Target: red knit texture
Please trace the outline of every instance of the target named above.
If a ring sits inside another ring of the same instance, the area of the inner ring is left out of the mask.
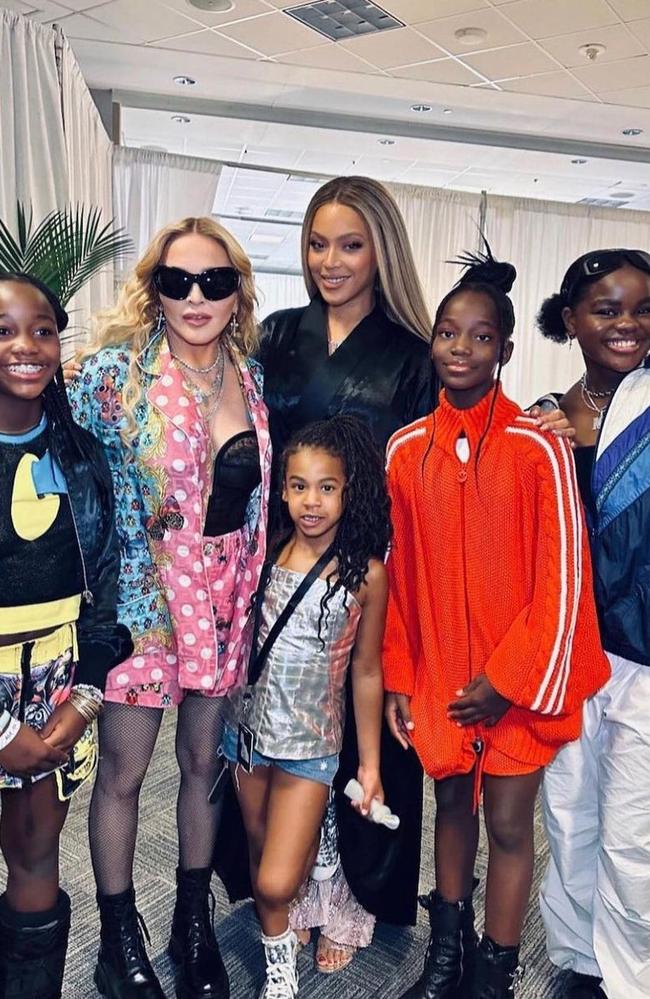
[[[485,747],[481,767],[486,773],[517,774],[548,763],[563,744],[580,736],[582,703],[605,683],[611,670],[601,647],[593,595],[588,541],[570,447],[555,436],[542,430],[499,390],[487,434],[492,392],[469,411],[452,408],[443,391],[437,412],[395,433],[388,446],[388,479],[395,536],[388,564],[390,591],[383,660],[386,690],[410,695],[415,745],[426,772],[437,779],[471,771],[478,759],[473,744],[479,738]],[[446,717],[449,704],[472,678],[486,673],[496,690],[514,703],[495,727],[471,726],[460,728]],[[456,440],[464,434],[470,443],[470,461],[464,465],[456,455]]]

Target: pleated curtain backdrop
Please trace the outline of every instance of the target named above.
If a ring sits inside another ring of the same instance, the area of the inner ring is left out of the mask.
[[[256,272],[255,281],[258,303],[257,316],[262,319],[279,309],[299,307],[308,304],[309,298],[302,275]]]
[[[120,278],[126,277],[126,273],[143,253],[155,233],[163,226],[189,216],[208,216],[212,214],[221,167],[217,161],[130,147],[115,146],[113,156],[113,203],[116,220],[127,230],[135,245],[135,252],[120,262]]]

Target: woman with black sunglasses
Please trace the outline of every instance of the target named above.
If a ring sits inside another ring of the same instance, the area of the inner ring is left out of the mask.
[[[117,612],[133,633],[135,655],[109,674],[100,733],[100,763],[90,811],[90,842],[101,922],[101,941],[95,981],[101,993],[116,999],[153,999],[164,995],[147,956],[139,923],[132,878],[140,789],[151,759],[165,709],[178,708],[176,752],[181,777],[177,808],[179,847],[176,899],[169,950],[176,967],[176,993],[186,999],[225,999],[229,994],[228,980],[211,924],[209,905],[211,869],[218,807],[207,800],[218,771],[224,695],[242,680],[250,643],[249,612],[265,555],[266,512],[270,473],[270,442],[259,366],[251,357],[257,347],[254,289],[250,262],[235,239],[213,219],[188,218],[158,232],[121,292],[116,307],[99,317],[97,335],[69,389],[75,419],[101,438],[112,471],[123,560]]]
[[[642,367],[650,348],[650,255],[642,251],[618,249],[588,252],[569,267],[559,292],[543,303],[537,322],[543,335],[561,344],[577,341],[586,363],[582,377],[560,398],[560,405],[576,428],[576,472],[589,523],[602,643],[612,663],[612,679],[585,707],[582,739],[563,748],[544,776],[544,805],[551,860],[540,898],[552,963],[570,972],[565,985],[565,999],[641,999],[650,995],[650,667],[650,370]]]

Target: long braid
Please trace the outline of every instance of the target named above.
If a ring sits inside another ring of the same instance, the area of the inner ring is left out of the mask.
[[[321,449],[342,461],[346,480],[343,495],[343,511],[334,542],[337,570],[327,580],[327,589],[321,602],[321,618],[319,622],[319,638],[323,621],[327,618],[329,604],[335,593],[342,588],[351,593],[357,592],[365,580],[371,558],[384,559],[391,538],[390,503],[386,488],[383,459],[367,426],[355,417],[341,415],[310,424],[294,434],[283,452],[281,466],[281,481],[284,482],[289,458],[303,448]],[[288,517],[285,510],[285,540],[288,527]]]

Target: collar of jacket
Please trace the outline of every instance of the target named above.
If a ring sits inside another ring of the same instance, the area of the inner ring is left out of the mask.
[[[136,358],[136,362],[142,371],[147,374],[154,377],[161,374],[162,366],[161,353],[162,349],[166,344],[166,326],[164,321],[153,327],[151,338]]]
[[[468,409],[457,409],[448,401],[445,389],[441,391],[439,405],[435,412],[434,431],[434,443],[455,456],[457,439],[463,435],[468,439],[471,453],[475,452],[482,437],[486,442],[495,430],[499,430],[511,423],[515,416],[520,414],[520,409],[504,395],[501,384],[496,387],[496,399],[492,389],[474,406]],[[494,403],[491,419],[490,415],[493,399]]]

